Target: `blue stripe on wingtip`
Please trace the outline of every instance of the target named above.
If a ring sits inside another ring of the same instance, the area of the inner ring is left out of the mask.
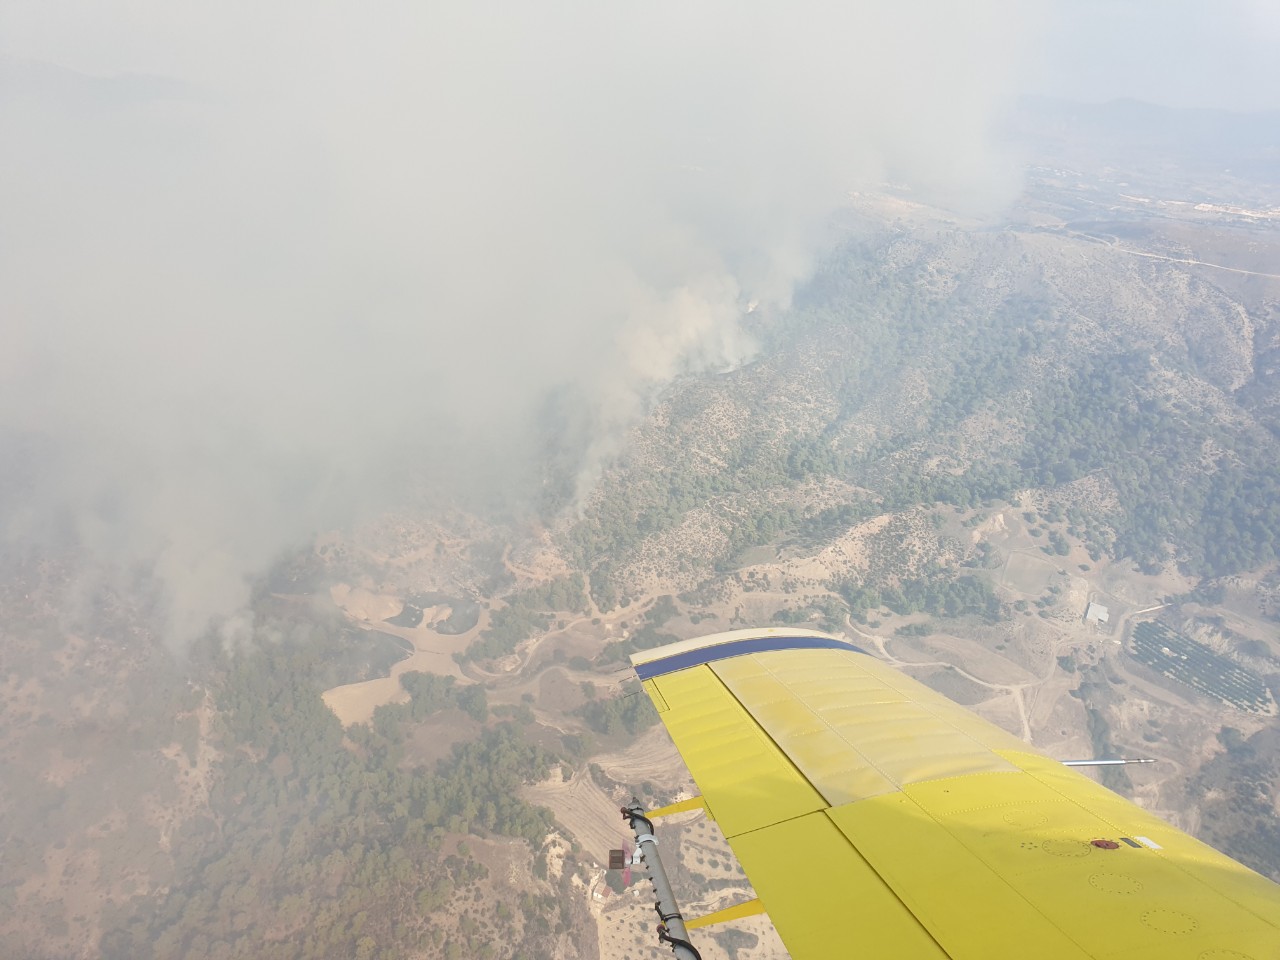
[[[699,665],[748,654],[774,651],[804,649],[836,649],[859,653],[866,653],[856,646],[833,638],[798,636],[770,636],[738,640],[692,650],[635,666],[636,675],[643,680]]]

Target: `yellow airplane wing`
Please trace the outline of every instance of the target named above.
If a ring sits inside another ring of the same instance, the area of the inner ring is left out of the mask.
[[[719,825],[793,958],[950,958],[958,960],[1114,958],[1118,960],[1280,960],[1280,887],[844,641],[812,631],[769,629],[728,633],[668,645],[635,655],[632,663]]]

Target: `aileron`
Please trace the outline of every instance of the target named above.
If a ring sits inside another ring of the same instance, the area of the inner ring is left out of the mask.
[[[704,664],[654,680],[669,706],[662,719],[681,745],[682,753],[702,772],[694,776],[714,785],[711,794],[704,790],[727,837],[822,808],[827,804],[777,745],[773,743],[732,695]]]

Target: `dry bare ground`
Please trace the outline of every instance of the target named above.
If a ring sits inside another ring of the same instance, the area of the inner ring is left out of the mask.
[[[340,583],[331,590],[335,603],[363,629],[373,629],[402,639],[413,645],[413,653],[392,666],[389,676],[338,686],[324,692],[323,700],[345,726],[369,721],[377,707],[386,704],[408,702],[408,694],[400,684],[401,674],[416,671],[453,676],[466,681],[452,655],[465,649],[484,624],[484,618],[469,632],[456,635],[438,634],[424,625],[447,616],[447,608],[437,607],[424,609],[423,625],[414,628],[400,627],[382,622],[386,617],[395,616],[403,609],[403,601],[397,598]]]
[[[557,821],[579,845],[588,860],[598,866],[607,863],[609,850],[620,847],[627,836],[619,812],[620,803],[618,799],[610,797],[597,785],[585,769],[574,773],[568,781],[564,780],[559,768],[554,768],[548,780],[523,788],[522,795],[527,801],[550,808]]]
[[[621,784],[636,786],[647,780],[669,794],[681,792],[691,796],[694,786],[681,757],[665,728],[659,724],[645,732],[624,750],[596,757],[595,761],[609,778]]]
[[[619,808],[626,798],[626,790],[620,791],[618,796],[610,796],[595,782],[587,770],[578,770],[567,782],[557,767],[546,781],[525,788],[523,795],[528,801],[549,807],[560,824],[592,860],[599,864],[607,863],[608,850],[620,847],[629,835],[620,817]],[[639,785],[644,780],[670,793],[691,794],[692,783],[681,759],[664,728],[656,725],[625,749],[593,758],[607,777],[621,784]]]
[[[1018,556],[1024,569],[1013,570],[1016,587],[1034,599],[1052,581],[1060,589],[1045,616],[1024,616],[1007,625],[1007,650],[985,635],[934,634],[924,638],[887,637],[850,629],[863,645],[915,676],[949,666],[990,696],[973,701],[970,709],[1058,757],[1092,756],[1082,705],[1069,695],[1078,678],[1057,666],[1056,656],[1074,653],[1084,662],[1118,661],[1115,637],[1081,622],[1085,604],[1102,596],[1112,607],[1114,620],[1177,585],[1170,576],[1149,578],[1096,561],[1090,570],[1077,544],[1067,558],[1042,558],[1017,508],[992,514],[961,537],[961,541],[987,540],[1005,556]],[[652,913],[647,885],[619,896],[608,891],[600,864],[628,837],[617,810],[622,800],[647,782],[660,795],[682,795],[695,789],[665,729],[657,725],[624,748],[590,758],[617,789],[602,788],[585,769],[565,780],[557,769],[547,781],[524,788],[524,798],[551,809],[562,831],[580,847],[582,861],[595,864],[583,893],[595,918],[600,956],[638,959],[653,954]],[[832,579],[868,573],[885,541],[907,540],[912,548],[935,549],[938,535],[918,516],[868,520],[813,553],[766,560],[725,578],[723,595],[696,612],[716,615],[715,625],[696,627],[679,617],[664,629],[689,636],[770,620],[776,610],[827,596]],[[645,570],[648,591],[633,595],[630,609],[574,621],[522,646],[502,676],[494,675],[503,702],[533,695],[539,722],[564,731],[579,725],[564,714],[578,702],[576,686],[588,678],[603,692],[601,677],[550,663],[550,653],[591,656],[659,594],[671,591],[674,581]],[[736,865],[721,838],[717,846],[699,833],[700,813],[664,822],[666,845],[683,864],[685,908],[690,916],[720,908],[748,896],[746,883],[712,891],[686,874],[720,882],[735,880]],[[378,622],[377,628],[411,640],[416,652],[387,678],[330,690],[325,699],[346,723],[368,718],[378,703],[404,699],[397,678],[406,668],[458,675],[448,651],[464,648],[473,636],[439,638],[422,629],[397,629]],[[520,579],[539,580],[562,572],[554,552],[543,547],[502,556],[507,570]],[[371,627],[376,616],[398,613],[400,601],[366,590],[349,590],[339,601],[350,616]],[[733,928],[758,935],[757,945],[737,952],[742,960],[786,956],[766,917],[737,922]],[[1133,775],[1139,801],[1158,810],[1163,783],[1182,774],[1180,765],[1141,769]],[[1177,697],[1131,680],[1130,692],[1154,699],[1159,719],[1171,726]],[[1130,709],[1119,718],[1125,744],[1135,744],[1150,717]],[[698,946],[706,958],[728,956],[715,940],[715,928],[700,933]],[[648,564],[655,567],[682,550],[657,537]],[[715,531],[687,528],[672,532],[703,540]]]

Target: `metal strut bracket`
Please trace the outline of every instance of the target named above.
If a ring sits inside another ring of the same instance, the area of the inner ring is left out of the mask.
[[[658,852],[653,825],[634,796],[632,806],[620,808],[623,819],[628,822],[635,836],[638,852],[647,867],[650,880],[656,894],[655,907],[661,921],[657,931],[660,942],[669,944],[677,960],[701,960],[701,955],[688,939],[687,931]]]

